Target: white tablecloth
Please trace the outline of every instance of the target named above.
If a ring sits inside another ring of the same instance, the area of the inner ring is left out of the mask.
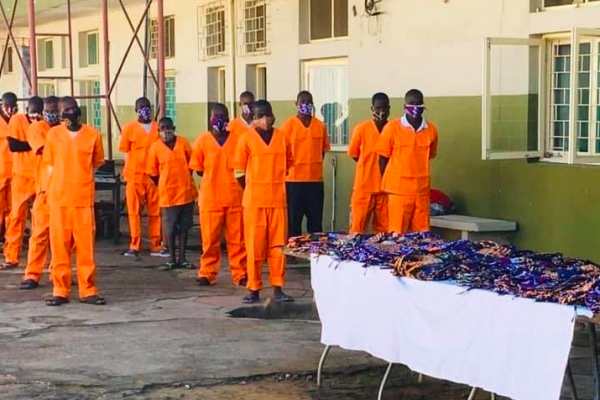
[[[312,285],[322,326],[322,343],[365,352],[388,362],[406,365],[414,371],[433,377],[477,387],[517,400],[559,400],[566,365],[572,341],[576,312],[574,307],[532,301],[480,290],[469,291],[450,284],[394,277],[390,271],[372,267],[364,268],[358,263],[339,263],[328,257],[311,257]]]

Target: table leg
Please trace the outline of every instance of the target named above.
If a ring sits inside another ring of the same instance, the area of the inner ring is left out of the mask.
[[[600,400],[600,370],[598,362],[598,351],[596,339],[596,333],[595,326],[592,322],[588,322],[587,325],[589,336],[590,343],[590,347],[592,352],[592,364],[594,381],[595,387],[595,391],[594,400]]]
[[[473,387],[469,395],[468,400],[474,400],[476,396],[478,389],[475,387]]]
[[[394,364],[393,363],[389,363],[381,383],[379,390],[378,396],[378,400],[382,400],[383,392],[383,391],[388,379]]]
[[[572,371],[570,361],[569,363],[568,361],[566,370],[567,378],[567,383],[569,387],[571,394],[571,400],[578,400],[578,398],[576,388]]]
[[[321,388],[322,370],[323,366],[328,355],[331,347],[330,345],[327,345],[324,350],[322,354],[318,365],[317,376],[317,386]]]

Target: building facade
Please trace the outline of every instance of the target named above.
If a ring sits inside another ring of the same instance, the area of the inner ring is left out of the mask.
[[[225,102],[232,108],[240,91],[250,90],[273,103],[278,122],[294,114],[294,98],[301,89],[314,92],[318,115],[329,127],[333,149],[326,160],[326,229],[347,230],[354,163],[344,153],[354,125],[370,116],[370,96],[382,90],[392,97],[392,116],[402,115],[404,92],[415,87],[426,93],[427,117],[437,124],[440,134],[439,156],[433,163],[432,186],[451,194],[462,214],[518,221],[520,230],[511,238],[516,245],[541,251],[556,251],[600,261],[600,188],[593,183],[600,178],[598,166],[600,150],[600,32],[600,0],[384,0],[368,2],[361,0],[170,0],[165,2],[166,101],[168,115],[174,117],[179,133],[191,139],[206,129],[208,107],[211,102]],[[103,93],[99,0],[73,0],[73,55],[76,95]],[[112,99],[121,122],[134,117],[133,102],[145,91],[151,98],[157,93],[150,78],[144,79],[142,55],[134,45],[124,66]],[[68,49],[63,38],[38,39],[39,76],[60,75],[68,71]],[[132,30],[117,2],[110,2],[110,68],[114,75],[129,44]],[[47,5],[38,5],[38,32],[60,32],[65,30],[64,9],[60,0],[48,0]],[[27,95],[24,76],[11,43],[0,81],[0,89]],[[86,122],[103,129],[105,111],[99,100],[82,101]],[[68,82],[50,79],[40,81],[39,94],[70,94]],[[150,56],[156,58],[157,23],[152,17],[138,35],[142,41],[147,33]],[[26,17],[17,18],[16,38],[26,56],[28,43]],[[123,0],[134,26],[144,10],[144,0]],[[113,143],[118,143],[119,131],[113,130]],[[1,0],[5,7],[13,1]]]

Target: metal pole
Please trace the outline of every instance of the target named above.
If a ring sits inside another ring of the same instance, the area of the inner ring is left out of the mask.
[[[73,53],[73,41],[72,34],[71,11],[71,0],[67,0],[67,11],[68,33],[69,60],[70,88],[70,92],[71,96],[75,96],[74,85],[74,76]]]
[[[35,0],[28,0],[28,17],[29,27],[30,49],[30,60],[31,82],[31,91],[32,95],[37,96],[38,92],[38,85],[37,70],[38,66],[37,61],[37,46],[36,29],[35,6]]]
[[[144,18],[145,20],[144,45],[144,58],[147,60],[148,56],[149,38],[148,30],[149,26],[149,14],[147,11]],[[143,76],[143,82],[142,87],[143,97],[147,97],[147,86],[148,70],[147,61],[144,63]],[[150,0],[146,0],[146,7],[147,7]]]
[[[10,41],[10,37],[11,36],[7,35],[5,41],[2,57],[0,63],[0,77],[2,76],[3,72],[9,45]],[[9,25],[12,28],[14,22],[17,2],[19,0],[14,0],[12,10],[11,17]],[[17,51],[17,48],[13,50]]]
[[[164,117],[166,115],[165,92],[165,38],[164,13],[163,0],[157,0],[158,16],[158,57],[157,55],[159,89],[158,92],[159,101],[160,117]]]
[[[328,355],[331,348],[331,346],[327,345],[324,350],[322,354],[318,365],[317,376],[317,387],[321,388],[322,380],[322,370],[326,359]]]
[[[230,0],[230,40],[231,44],[230,53],[230,65],[231,63],[230,72],[231,89],[230,96],[231,96],[230,103],[230,115],[234,116],[238,114],[236,114],[236,104],[237,106],[236,97],[237,97],[236,88],[236,25],[235,0]]]
[[[105,99],[106,105],[106,113],[107,135],[108,157],[109,161],[113,159],[112,148],[112,110],[110,96],[108,92],[110,85],[110,58],[109,53],[110,53],[108,18],[108,0],[102,0],[102,12],[103,34],[104,67],[104,81],[105,91],[107,91],[107,95]]]
[[[393,363],[389,363],[381,383],[380,386],[377,399],[382,400],[383,396],[383,392],[388,379],[394,365]]]

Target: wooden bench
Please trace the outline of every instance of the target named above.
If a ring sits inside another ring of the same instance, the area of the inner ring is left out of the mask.
[[[459,231],[462,239],[466,239],[474,241],[491,240],[501,243],[508,243],[508,234],[517,230],[517,222],[490,219],[453,214],[441,216],[432,216],[430,223],[432,228],[436,228],[444,230]]]

